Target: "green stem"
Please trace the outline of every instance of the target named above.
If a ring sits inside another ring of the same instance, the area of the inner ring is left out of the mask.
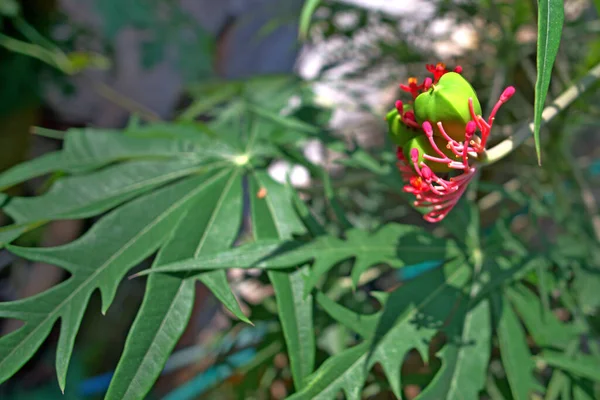
[[[38,45],[22,41],[0,33],[0,47],[3,47],[11,51],[35,58],[60,70],[66,74],[72,74],[72,69],[70,63],[68,62],[68,58],[65,60],[64,54],[51,51]]]
[[[576,83],[559,96],[551,105],[544,109],[542,116],[542,121],[541,125],[543,126],[549,122],[564,110],[584,92],[600,79],[600,63],[594,67]],[[482,165],[490,165],[500,160],[508,155],[533,134],[533,123],[529,123],[505,140],[487,151],[485,156],[481,162]]]
[[[30,42],[57,54],[62,51],[52,42],[46,38],[31,25],[25,20],[21,17],[17,16],[18,17],[13,18],[13,23],[16,29]]]

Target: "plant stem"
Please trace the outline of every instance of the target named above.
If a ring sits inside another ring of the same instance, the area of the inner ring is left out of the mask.
[[[541,126],[545,125],[564,110],[584,92],[590,88],[596,81],[600,79],[600,64],[598,64],[579,80],[579,81],[564,92],[549,106],[545,108],[542,114]],[[490,165],[504,158],[531,136],[533,132],[533,123],[529,123],[518,130],[516,133],[486,152],[484,157],[481,162],[482,165]]]

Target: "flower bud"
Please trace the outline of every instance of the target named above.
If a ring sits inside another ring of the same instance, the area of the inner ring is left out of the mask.
[[[481,107],[476,94],[472,86],[459,74],[455,72],[447,72],[439,80],[437,84],[433,85],[430,90],[421,94],[416,98],[414,107],[416,119],[419,124],[428,121],[433,125],[435,136],[442,136],[436,124],[441,121],[445,131],[451,138],[459,142],[465,140],[465,131],[467,123],[471,120],[471,115],[469,107],[469,98],[473,98],[473,106],[476,115],[481,115]]]
[[[393,109],[387,114],[386,119],[388,123],[389,131],[388,133],[392,141],[397,145],[403,147],[406,142],[414,137],[419,133],[415,128],[410,128],[402,121],[406,117],[406,113],[412,111],[412,107],[409,103],[402,106],[403,113],[402,117],[397,109]]]

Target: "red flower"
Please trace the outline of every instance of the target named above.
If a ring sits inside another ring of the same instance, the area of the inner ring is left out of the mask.
[[[433,223],[441,221],[455,206],[465,191],[476,171],[476,166],[469,162],[483,153],[497,112],[502,104],[512,97],[515,91],[514,87],[508,87],[503,92],[487,120],[476,114],[472,98],[464,98],[469,107],[471,120],[466,123],[464,140],[458,141],[449,136],[444,129],[443,122],[437,122],[438,133],[435,141],[433,125],[427,120],[420,124],[415,120],[414,111],[403,113],[402,101],[397,101],[396,106],[403,122],[409,127],[419,129],[419,134],[425,134],[434,153],[428,154],[419,154],[419,149],[413,147],[410,151],[410,159],[405,156],[402,147],[397,149],[398,167],[405,182],[404,191],[415,195],[414,206],[428,209],[423,219]],[[399,86],[411,94],[413,99],[436,83],[448,71],[443,63],[439,63],[435,66],[427,65],[427,70],[433,74],[433,79],[427,78],[420,85],[416,78],[410,78],[408,84]],[[447,144],[444,152],[439,146],[440,141]],[[461,73],[462,67],[456,67],[454,72]],[[436,173],[432,170],[443,171],[448,170],[452,171]]]

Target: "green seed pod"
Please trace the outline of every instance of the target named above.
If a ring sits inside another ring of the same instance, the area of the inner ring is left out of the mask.
[[[418,163],[424,162],[433,172],[440,173],[450,172],[452,169],[446,164],[423,159],[425,154],[435,157],[441,158],[439,154],[434,150],[426,135],[420,135],[410,140],[409,140],[403,148],[403,152],[404,156],[410,165],[412,166],[411,152],[413,148],[417,149],[419,153]],[[457,161],[461,158],[455,155],[447,146],[447,142],[443,139],[438,137],[434,137],[434,141],[439,149],[451,159]]]
[[[400,147],[403,147],[406,142],[414,137],[419,133],[417,130],[410,128],[403,123],[397,109],[393,109],[387,114],[386,119],[387,120],[389,129],[388,133],[392,141]],[[409,104],[405,104],[403,107],[404,114],[408,111],[412,111],[412,106]]]
[[[436,136],[442,136],[436,124],[441,121],[445,131],[453,140],[462,141],[465,139],[465,129],[466,125],[471,119],[468,100],[472,97],[475,114],[480,115],[482,114],[480,103],[474,90],[470,83],[459,74],[454,72],[448,72],[442,76],[437,84],[433,85],[431,89],[426,92],[419,95],[415,101],[415,116],[419,125],[428,120],[432,125]]]

